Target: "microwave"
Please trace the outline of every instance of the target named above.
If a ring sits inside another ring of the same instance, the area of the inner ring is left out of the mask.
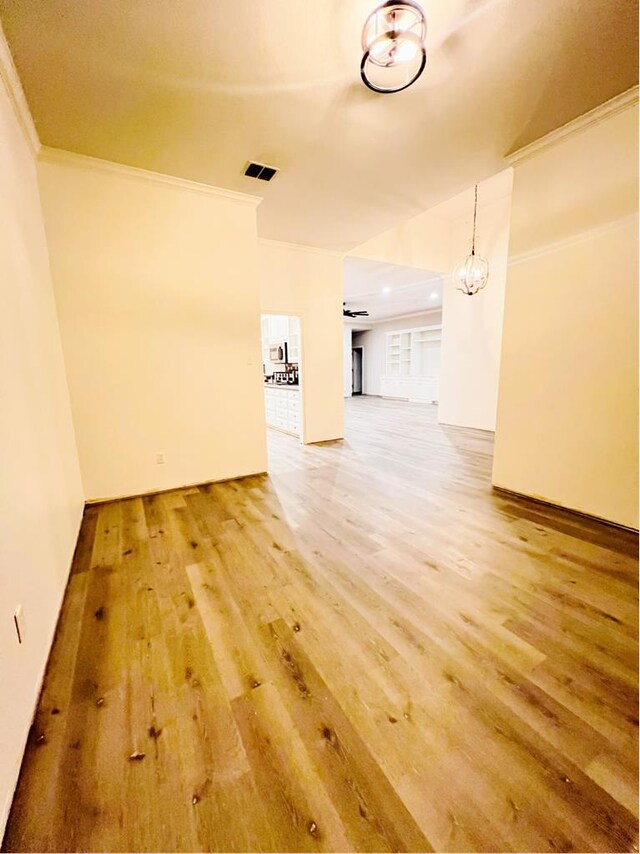
[[[279,344],[269,345],[269,361],[272,363],[287,363],[287,346],[286,342]]]

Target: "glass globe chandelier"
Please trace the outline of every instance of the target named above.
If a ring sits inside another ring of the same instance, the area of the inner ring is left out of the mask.
[[[476,222],[477,214],[478,188],[476,184],[475,192],[473,228],[471,252],[462,263],[457,266],[452,277],[456,288],[467,295],[474,295],[486,286],[489,274],[489,267],[487,259],[475,253]]]
[[[393,93],[407,88],[419,78],[426,64],[425,42],[427,29],[425,13],[420,5],[412,0],[387,0],[372,12],[367,19],[363,28],[362,41],[363,55],[360,68],[362,80],[369,89],[380,93]]]

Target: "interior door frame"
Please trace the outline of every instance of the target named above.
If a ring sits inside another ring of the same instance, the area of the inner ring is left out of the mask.
[[[305,382],[305,369],[306,361],[304,349],[306,340],[304,317],[302,313],[293,311],[260,309],[260,319],[265,315],[292,317],[298,318],[299,324],[299,334],[300,338],[299,345],[299,391],[301,408],[300,431],[299,440],[300,444],[306,444],[305,438],[306,430]],[[265,435],[267,430],[266,419],[265,419]],[[260,334],[262,334],[262,328],[260,325]]]
[[[364,350],[363,345],[352,345],[352,386],[351,390],[352,396],[359,396],[363,395],[364,375],[363,367],[364,363]],[[354,382],[353,359],[353,351],[358,350],[360,351],[360,391],[354,391]]]

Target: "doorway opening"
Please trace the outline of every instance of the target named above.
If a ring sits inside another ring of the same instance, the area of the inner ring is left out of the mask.
[[[443,276],[437,271],[391,264],[350,256],[344,261],[343,333],[344,397],[372,397],[423,404],[430,407],[438,406],[440,383],[440,360],[442,329]]]
[[[266,427],[297,438],[302,442],[304,438],[304,429],[301,358],[302,349],[300,317],[294,315],[274,314],[262,314],[261,319],[261,330]]]
[[[352,347],[352,395],[361,395],[363,392],[363,346]]]

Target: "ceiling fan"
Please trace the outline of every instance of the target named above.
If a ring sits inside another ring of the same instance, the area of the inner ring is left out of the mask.
[[[367,310],[363,310],[355,311],[351,309],[346,308],[346,303],[343,302],[343,317],[355,318],[362,316],[369,316],[369,312]]]

